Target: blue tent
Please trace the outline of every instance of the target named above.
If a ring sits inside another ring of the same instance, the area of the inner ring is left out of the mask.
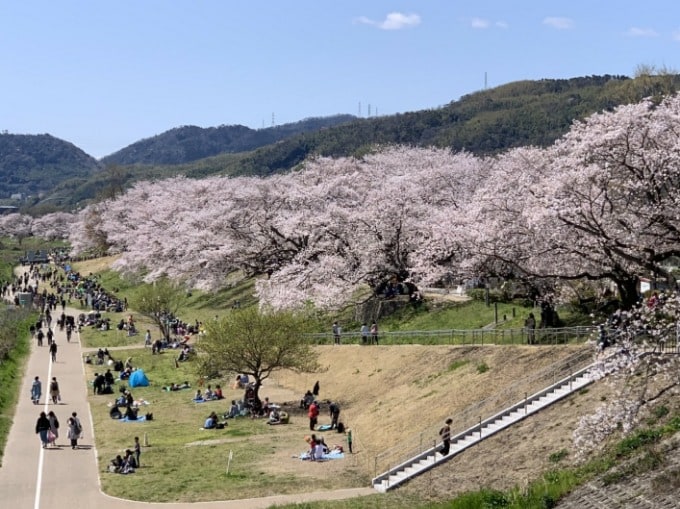
[[[149,386],[149,381],[145,374],[143,370],[137,369],[131,373],[128,384],[129,383],[130,388],[142,386]]]

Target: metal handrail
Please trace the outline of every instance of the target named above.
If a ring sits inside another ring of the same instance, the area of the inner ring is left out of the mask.
[[[593,337],[598,327],[593,326],[577,326],[575,327],[549,328],[542,328],[530,330],[526,328],[500,329],[491,328],[471,329],[424,330],[392,331],[380,332],[379,338],[381,343],[392,344],[562,344],[571,342],[575,340],[582,341]],[[335,340],[332,332],[326,333],[311,333],[305,335],[310,341],[319,344],[332,344]],[[340,344],[361,344],[363,339],[361,333],[357,331],[340,333]]]
[[[542,370],[512,384],[502,391],[472,405],[452,416],[454,422],[451,424],[452,435],[465,430],[479,423],[483,417],[496,414],[526,397],[566,377],[592,363],[593,357],[593,351],[589,349],[583,349],[566,358],[553,364]],[[430,426],[417,435],[375,455],[374,460],[374,477],[396,465],[400,464],[432,447],[433,441],[437,440],[438,432],[441,422]]]

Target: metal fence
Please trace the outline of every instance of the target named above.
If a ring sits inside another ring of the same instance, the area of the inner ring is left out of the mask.
[[[379,337],[379,343],[392,345],[401,344],[446,345],[478,345],[497,344],[512,345],[527,344],[550,345],[580,342],[596,337],[597,326],[579,326],[575,327],[531,329],[524,328],[506,329],[475,329],[459,330],[455,329],[443,330],[419,330],[380,332]],[[364,339],[360,332],[342,332],[340,336],[340,344],[364,344]],[[317,333],[305,335],[315,344],[333,344],[335,340],[333,333]],[[371,340],[370,335],[367,340]]]

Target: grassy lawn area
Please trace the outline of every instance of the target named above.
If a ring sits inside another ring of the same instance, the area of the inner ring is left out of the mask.
[[[305,491],[312,484],[328,489],[368,485],[369,480],[351,459],[341,460],[320,465],[293,458],[306,449],[304,437],[308,432],[305,416],[291,413],[291,424],[279,426],[268,426],[265,419],[238,418],[229,420],[224,430],[200,430],[207,415],[214,410],[220,416],[227,410],[231,400],[243,398],[243,391],[230,388],[228,380],[210,380],[211,385],[221,384],[226,400],[196,403],[191,400],[199,383],[190,360],[175,367],[175,350],[152,356],[150,349],[138,348],[110,352],[117,358],[124,359],[131,357],[134,366],[144,369],[151,383],[148,387],[132,388],[135,400],[144,400],[150,404],[141,407],[140,414],[153,413],[153,420],[148,422],[123,422],[109,418],[109,405],[119,393],[112,395],[89,395],[97,438],[100,468],[104,470],[111,459],[133,445],[135,436],[139,436],[143,444],[145,435],[149,447],[143,447],[141,460],[142,466],[135,474],[126,476],[102,472],[102,487],[106,493],[119,497],[153,502],[172,501],[195,501],[253,497]],[[193,388],[170,392],[163,390],[164,385],[188,381]],[[103,366],[87,365],[87,376],[90,381]],[[227,474],[227,466],[230,453],[233,457]],[[273,386],[267,394],[279,394]]]

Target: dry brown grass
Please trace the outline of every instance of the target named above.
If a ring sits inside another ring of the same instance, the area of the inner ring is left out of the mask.
[[[393,448],[403,454],[408,448],[399,451],[399,444],[418,444],[431,445],[437,437],[437,430],[445,418],[459,414],[465,409],[500,392],[509,386],[573,354],[580,347],[566,346],[562,347],[428,346],[411,345],[368,347],[356,345],[318,347],[319,361],[325,369],[322,373],[301,375],[289,372],[279,373],[275,381],[276,391],[268,383],[261,394],[277,397],[299,396],[318,379],[321,387],[320,400],[338,400],[342,406],[341,421],[353,430],[358,459],[353,459],[365,475],[372,476],[376,474],[376,456],[378,456],[378,470],[382,470],[384,450]],[[565,426],[557,430],[557,438],[543,437],[539,450],[549,450],[541,464],[547,462],[547,455],[570,439]],[[572,405],[559,405],[566,414],[574,413]],[[325,412],[319,423],[330,422]],[[481,364],[489,369],[481,374],[478,369]],[[303,425],[300,433],[304,432],[306,418],[300,415]],[[527,466],[527,474],[536,470]],[[500,403],[513,404],[515,400]],[[543,421],[542,416],[532,419]],[[490,416],[485,414],[474,418]]]

